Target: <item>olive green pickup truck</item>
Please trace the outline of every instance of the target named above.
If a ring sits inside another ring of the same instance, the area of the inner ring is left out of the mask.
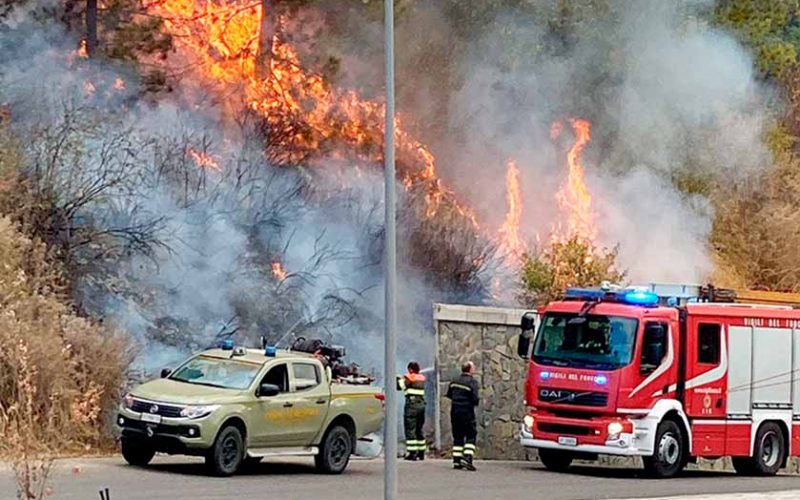
[[[140,385],[125,396],[120,407],[116,423],[121,429],[121,445],[123,457],[130,465],[147,466],[156,452],[203,456],[211,473],[221,476],[233,475],[244,464],[257,462],[268,456],[314,456],[317,469],[322,473],[337,474],[344,471],[359,439],[380,429],[384,416],[384,393],[376,386],[343,384],[332,380],[331,371],[315,356],[298,352],[236,348],[212,349],[193,356],[172,372],[165,370],[161,378]]]

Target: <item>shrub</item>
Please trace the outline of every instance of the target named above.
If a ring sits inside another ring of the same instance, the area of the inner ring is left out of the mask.
[[[574,236],[566,240],[555,240],[548,246],[533,255],[529,254],[525,256],[521,274],[521,288],[520,299],[525,305],[538,306],[559,298],[568,287],[597,286],[603,281],[609,281],[613,283],[621,283],[625,277],[625,272],[617,269],[616,260],[618,252],[616,248],[610,250],[600,249],[578,237]]]

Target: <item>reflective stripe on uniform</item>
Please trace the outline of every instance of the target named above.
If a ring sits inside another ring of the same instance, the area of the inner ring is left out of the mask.
[[[476,446],[473,444],[466,444],[464,447],[464,454],[467,455],[474,455],[476,450]]]
[[[454,387],[472,392],[472,389],[468,386],[461,384],[453,382],[450,383],[451,387]]]
[[[426,451],[426,440],[406,440],[406,447],[407,451]]]
[[[463,447],[461,446],[454,446],[452,449],[452,456],[455,458],[461,458],[463,455]]]
[[[425,394],[425,390],[423,389],[422,389],[409,388],[405,390],[405,394],[408,396],[423,396],[423,398]]]

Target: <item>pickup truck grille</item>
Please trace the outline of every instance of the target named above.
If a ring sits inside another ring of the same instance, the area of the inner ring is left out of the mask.
[[[169,418],[179,418],[182,407],[152,402],[150,402],[134,399],[134,400],[131,410],[135,412],[149,413]]]
[[[557,404],[602,407],[606,406],[608,401],[608,393],[580,391],[566,389],[548,388],[540,388],[538,396],[539,401]]]

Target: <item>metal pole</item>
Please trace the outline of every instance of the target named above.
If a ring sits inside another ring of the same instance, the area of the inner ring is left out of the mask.
[[[385,165],[385,243],[386,247],[385,330],[385,374],[384,379],[386,395],[386,414],[384,444],[385,448],[384,479],[384,500],[393,500],[397,499],[397,457],[398,435],[397,394],[394,385],[396,370],[396,305],[395,301],[396,283],[396,242],[395,171],[394,122],[395,111],[394,92],[394,0],[385,0],[385,57],[386,87],[384,157]]]

